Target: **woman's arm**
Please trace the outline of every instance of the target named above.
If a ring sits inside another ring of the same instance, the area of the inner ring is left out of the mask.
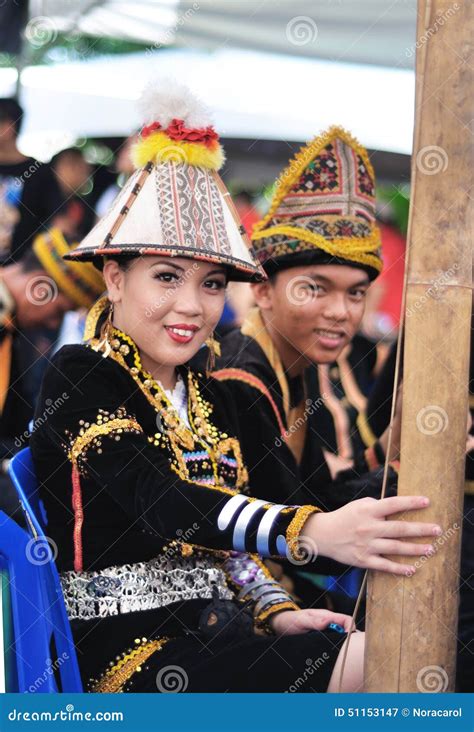
[[[178,459],[169,460],[167,453],[153,443],[160,440],[159,428],[152,419],[145,433],[143,415],[139,418],[134,411],[130,397],[136,387],[121,366],[82,346],[64,348],[56,355],[46,375],[37,413],[44,414],[46,404],[52,405],[45,420],[32,435],[33,454],[45,448],[64,456],[71,468],[71,481],[72,495],[66,502],[74,501],[77,514],[81,491],[85,492],[87,502],[94,500],[94,492],[105,491],[124,511],[130,522],[148,530],[152,529],[163,539],[175,539],[178,530],[184,533],[192,526],[193,543],[211,548],[251,552],[257,552],[262,556],[286,556],[288,539],[297,535],[306,517],[319,509],[312,507],[287,506],[245,496],[234,490],[218,485],[204,485],[179,477]]]
[[[415,568],[385,559],[384,554],[405,554],[416,556],[427,552],[427,547],[419,544],[404,544],[398,539],[407,537],[435,536],[435,525],[384,520],[391,514],[424,507],[428,503],[422,498],[362,499],[329,514],[322,514],[315,506],[286,506],[248,497],[224,487],[202,485],[178,477],[177,468],[153,442],[155,436],[145,434],[143,427],[127,403],[134,386],[116,364],[83,347],[67,347],[57,354],[46,376],[38,408],[40,414],[48,403],[47,418],[32,435],[33,451],[49,446],[52,454],[61,451],[71,467],[71,493],[77,516],[81,480],[93,491],[105,491],[121,506],[132,525],[155,530],[163,539],[175,539],[177,531],[193,527],[193,542],[211,548],[258,553],[262,557],[279,556],[301,564],[301,557],[317,553],[354,566],[366,566],[400,574]]]

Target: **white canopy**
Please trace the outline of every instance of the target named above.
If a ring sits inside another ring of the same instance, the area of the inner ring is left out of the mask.
[[[414,112],[414,71],[417,0],[273,0],[267,3],[250,0],[95,0],[30,0],[26,35],[33,46],[50,46],[49,57],[58,62],[24,69],[21,79],[21,98],[27,112],[21,149],[43,159],[82,136],[125,136],[141,124],[135,102],[147,80],[170,75],[192,87],[215,112],[215,125],[223,136],[301,142],[333,123],[344,125],[371,149],[410,154]],[[76,33],[137,41],[150,45],[146,52],[61,63],[61,50],[53,47],[59,33],[66,33],[71,41]],[[15,88],[15,70],[0,68],[0,94],[11,94]]]
[[[413,68],[417,4],[416,0],[273,0],[265,2],[252,0],[76,0],[30,0],[30,17],[48,18],[51,33],[80,31],[94,36],[107,36],[144,42],[156,47],[174,46],[210,50],[226,48],[239,48],[311,58],[403,68]]]
[[[367,66],[224,48],[212,52],[184,50],[161,50],[103,58],[76,63],[29,67],[23,71],[21,99],[27,112],[21,148],[45,160],[53,152],[72,143],[77,136],[125,136],[141,124],[136,102],[146,81],[169,75],[190,86],[214,112],[215,126],[223,137],[304,141],[331,124],[339,124],[347,128],[369,148],[386,151],[406,153],[411,152],[414,108],[414,72],[406,69]],[[15,77],[11,69],[0,70],[0,95],[13,92]]]

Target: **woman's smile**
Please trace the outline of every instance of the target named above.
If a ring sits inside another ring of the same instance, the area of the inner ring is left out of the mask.
[[[201,329],[196,325],[186,324],[181,324],[168,325],[164,325],[164,327],[171,339],[178,343],[186,344],[191,342],[194,337],[196,332]]]

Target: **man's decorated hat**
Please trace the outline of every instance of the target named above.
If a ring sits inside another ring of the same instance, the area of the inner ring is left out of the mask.
[[[218,135],[210,123],[208,111],[186,88],[176,84],[171,85],[163,92],[149,86],[142,98],[142,107],[146,123],[132,152],[137,169],[124,186],[107,213],[97,224],[74,252],[69,255],[70,259],[97,261],[97,257],[127,255],[159,255],[178,256],[224,264],[229,268],[229,278],[243,281],[264,279],[265,275],[250,251],[250,244],[226,188],[217,172],[224,162],[224,155]]]
[[[57,228],[54,228],[35,237],[32,246],[33,251],[38,261],[47,274],[53,279],[59,289],[78,307],[89,308],[106,289],[104,281],[99,271],[91,264],[82,264],[72,261],[65,261],[65,257],[75,248],[75,244],[69,245],[61,231]]]
[[[269,211],[265,217],[255,225],[252,236],[253,252],[268,274],[290,267],[312,263],[338,263],[359,266],[367,271],[373,280],[382,269],[380,232],[375,220],[375,185],[374,172],[366,150],[348,133],[336,125],[303,147],[280,175]]]

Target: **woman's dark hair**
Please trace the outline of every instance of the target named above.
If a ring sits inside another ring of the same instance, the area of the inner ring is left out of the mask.
[[[127,271],[130,267],[133,262],[142,255],[136,254],[130,254],[128,255],[123,255],[109,256],[108,254],[106,258],[102,257],[98,258],[93,262],[96,267],[102,271],[105,261],[115,261],[119,266],[122,271]],[[226,286],[229,282],[229,269],[225,266],[226,280]]]
[[[127,255],[118,255],[114,256],[100,257],[94,259],[93,263],[101,272],[103,269],[103,267],[106,261],[115,261],[123,271],[127,271],[130,267],[133,261],[139,258],[140,255],[136,254],[131,254]]]

